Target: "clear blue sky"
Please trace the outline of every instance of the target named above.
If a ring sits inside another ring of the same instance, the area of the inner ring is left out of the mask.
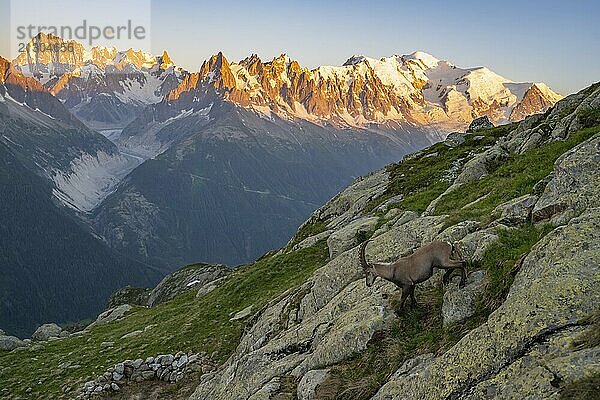
[[[197,69],[204,59],[221,49],[229,59],[238,61],[254,51],[265,60],[284,52],[309,67],[326,64],[339,65],[356,52],[378,58],[393,54],[405,54],[419,49],[462,66],[484,65],[510,79],[521,81],[543,81],[563,94],[572,93],[600,79],[600,1],[525,1],[423,1],[381,0],[359,1],[355,0],[337,1],[219,1],[154,0],[152,4],[152,40],[154,52],[167,47],[174,61],[192,69]]]
[[[151,0],[150,50],[157,54],[166,48],[175,62],[190,70],[197,70],[204,60],[218,51],[223,51],[230,60],[237,61],[255,52],[265,61],[285,52],[305,66],[340,65],[353,54],[364,54],[376,58],[422,50],[463,67],[485,66],[510,79],[517,81],[543,81],[562,94],[572,93],[600,79],[600,0],[542,1],[538,0],[472,1],[374,0],[286,1],[262,0],[247,1]],[[95,5],[104,4],[114,0],[89,3],[72,0],[32,0],[26,17],[46,19],[55,12],[41,11],[41,6],[50,7],[61,16],[78,18]],[[9,33],[8,0],[0,0],[0,56],[15,57],[8,48]],[[124,4],[134,4],[130,1],[104,7],[109,11],[102,11],[100,18],[116,24],[118,12],[139,19],[147,10],[130,10]]]

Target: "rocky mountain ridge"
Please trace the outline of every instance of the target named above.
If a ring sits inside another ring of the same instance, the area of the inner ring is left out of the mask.
[[[29,42],[25,50],[12,62],[26,75],[35,77],[77,117],[93,128],[108,130],[122,128],[134,119],[145,106],[159,102],[183,79],[187,72],[174,64],[165,50],[161,56],[155,56],[145,52],[132,50],[119,51],[115,48],[93,47],[89,51],[76,41],[67,41],[51,34],[40,33]]]
[[[284,118],[299,118],[322,124],[327,123],[342,127],[392,123],[407,123],[437,127],[442,130],[464,129],[473,119],[486,115],[496,124],[522,120],[524,116],[545,111],[562,97],[542,83],[515,83],[496,74],[484,67],[464,69],[420,51],[408,55],[387,57],[379,60],[361,56],[354,56],[341,66],[324,66],[309,70],[284,54],[265,63],[255,54],[237,63],[230,63],[221,52],[202,63],[199,73],[190,73],[167,97],[167,101],[177,100],[185,93],[192,92],[196,98],[210,87],[230,101],[266,114],[274,113]]]
[[[208,94],[216,92],[221,98],[243,107],[248,107],[267,116],[273,113],[284,119],[301,119],[320,124],[330,124],[340,127],[363,127],[373,124],[395,125],[408,123],[420,126],[430,126],[441,131],[462,130],[475,118],[486,115],[496,124],[522,120],[525,116],[545,111],[562,97],[542,83],[515,83],[483,67],[461,68],[420,51],[407,55],[395,55],[378,59],[354,55],[341,66],[323,66],[310,70],[284,54],[265,63],[255,54],[237,63],[229,62],[221,52],[204,61],[199,71],[190,73],[174,65],[167,53],[157,56],[134,50],[118,51],[114,48],[95,47],[88,51],[79,43],[40,32],[14,61],[25,74],[36,76],[80,118],[90,125],[106,129],[123,127],[132,120],[144,105],[155,104],[163,100],[173,103],[186,93],[195,101],[201,101]],[[35,52],[36,46],[65,48],[69,51]],[[187,109],[171,105],[179,111]]]

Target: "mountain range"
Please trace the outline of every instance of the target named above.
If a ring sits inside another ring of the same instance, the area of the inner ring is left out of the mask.
[[[14,61],[0,60],[1,153],[4,163],[0,173],[7,177],[20,176],[14,187],[36,187],[35,196],[19,191],[2,204],[4,215],[21,215],[17,208],[36,205],[41,211],[29,227],[14,218],[1,238],[4,254],[31,254],[38,261],[47,254],[39,243],[44,238],[66,238],[75,231],[82,241],[68,240],[73,247],[87,243],[84,253],[103,258],[103,263],[91,259],[75,274],[64,265],[80,265],[76,253],[67,246],[43,268],[37,261],[8,257],[1,264],[20,281],[27,282],[30,288],[10,295],[18,300],[3,301],[1,327],[22,334],[49,318],[59,322],[89,317],[101,307],[98,297],[79,304],[64,304],[65,299],[74,297],[74,287],[86,288],[91,279],[98,279],[99,297],[126,283],[147,286],[182,264],[199,261],[233,264],[247,263],[269,250],[285,244],[296,228],[311,212],[354,179],[444,138],[448,132],[465,128],[476,118],[485,116],[495,124],[505,124],[548,109],[562,97],[542,83],[514,83],[485,68],[461,68],[422,52],[377,59],[354,55],[342,65],[307,69],[284,54],[265,63],[255,54],[235,64],[219,53],[204,62],[198,72],[189,72],[174,63],[165,50],[159,57],[140,51],[95,47],[87,51],[81,44],[41,32]],[[24,302],[48,298],[41,286],[56,296],[49,308],[65,310],[61,315],[45,310],[15,322]],[[11,229],[38,230],[39,241],[13,241]],[[66,226],[59,232],[44,224],[48,213],[58,214]],[[44,277],[35,271],[45,268],[65,271],[66,276]],[[14,310],[8,319],[4,309]]]

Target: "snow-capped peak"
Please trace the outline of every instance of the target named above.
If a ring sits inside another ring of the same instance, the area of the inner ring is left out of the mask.
[[[135,65],[138,69],[144,68],[149,69],[153,67],[157,62],[157,57],[149,53],[140,50],[136,51],[131,48],[126,51],[118,52],[114,60],[114,64],[118,67],[127,64],[131,64]]]
[[[404,55],[400,58],[404,61],[413,60],[421,63],[426,68],[433,68],[437,66],[440,60],[432,55],[422,51],[416,51],[408,55]]]
[[[366,56],[357,54],[350,57],[343,65],[343,66],[347,66],[359,64],[368,60],[368,59]]]

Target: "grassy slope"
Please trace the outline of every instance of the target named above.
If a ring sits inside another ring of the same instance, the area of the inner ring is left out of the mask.
[[[548,175],[553,169],[554,163],[558,157],[578,144],[592,137],[600,129],[596,127],[582,130],[570,135],[567,140],[554,142],[541,147],[535,148],[521,155],[512,155],[511,158],[486,177],[466,184],[459,189],[444,196],[436,209],[436,214],[450,214],[449,224],[468,219],[489,222],[494,218],[490,215],[496,206],[509,200],[532,192],[534,185]],[[468,205],[481,198],[474,205]]]
[[[314,270],[325,263],[328,253],[324,240],[309,248],[278,256],[267,256],[253,264],[241,267],[223,284],[197,301],[194,292],[188,292],[171,301],[152,308],[137,307],[123,320],[94,328],[88,333],[62,340],[45,343],[43,348],[33,351],[27,349],[16,352],[0,353],[0,398],[16,398],[59,399],[65,389],[76,390],[87,380],[94,378],[110,366],[125,359],[143,358],[153,355],[180,351],[216,353],[217,361],[222,362],[236,347],[244,326],[244,321],[230,322],[231,314],[253,304],[253,310],[259,310],[271,299],[306,280]],[[122,335],[148,326],[152,327],[139,336],[121,340]],[[57,369],[58,365],[67,361],[82,366],[77,369]],[[115,347],[101,350],[101,342],[114,341]],[[27,387],[32,389],[30,393],[26,393]]]
[[[238,269],[227,282],[200,300],[195,300],[193,292],[182,295],[171,301],[151,309],[138,307],[124,320],[95,328],[87,334],[45,344],[43,350],[0,353],[0,384],[9,390],[7,398],[59,398],[65,388],[73,389],[102,372],[106,367],[123,360],[176,351],[197,351],[216,352],[217,361],[223,361],[236,347],[243,328],[243,322],[229,322],[230,315],[253,303],[255,311],[286,290],[301,283],[327,260],[327,247],[324,239],[310,248],[283,255],[267,255],[255,263]],[[500,242],[486,252],[482,267],[489,270],[492,284],[488,285],[486,297],[495,301],[480,301],[477,314],[464,324],[443,328],[441,318],[442,291],[439,287],[425,290],[419,294],[424,308],[404,312],[400,317],[402,324],[390,331],[381,333],[370,345],[368,351],[334,368],[334,384],[329,386],[331,398],[366,398],[407,358],[427,352],[440,352],[454,344],[471,328],[482,323],[503,298],[515,272],[513,267],[521,254],[525,253],[547,232],[547,228],[525,225],[500,236]],[[532,186],[549,172],[555,159],[563,152],[599,131],[595,128],[576,133],[567,141],[544,146],[522,156],[515,156],[488,177],[459,189],[462,195],[447,199],[455,208],[437,210],[450,214],[450,218],[456,221],[468,218],[488,222],[484,217],[488,211],[507,199],[531,191]],[[437,143],[420,155],[389,167],[391,183],[386,193],[368,205],[371,209],[392,196],[403,194],[404,198],[397,206],[403,209],[421,211],[450,185],[450,180],[445,178],[446,171],[456,162],[490,145],[509,131],[511,127],[502,127],[466,136],[465,144],[452,148]],[[307,226],[296,236],[296,242],[308,235],[322,231],[325,225],[321,220]],[[138,337],[120,341],[122,335],[149,326],[154,326]],[[83,366],[78,369],[57,370],[57,366],[66,361]],[[459,207],[490,192],[486,200],[466,209]],[[115,341],[115,347],[100,351],[102,341]],[[501,179],[502,185],[494,184],[494,179]],[[33,392],[24,394],[29,386]]]

